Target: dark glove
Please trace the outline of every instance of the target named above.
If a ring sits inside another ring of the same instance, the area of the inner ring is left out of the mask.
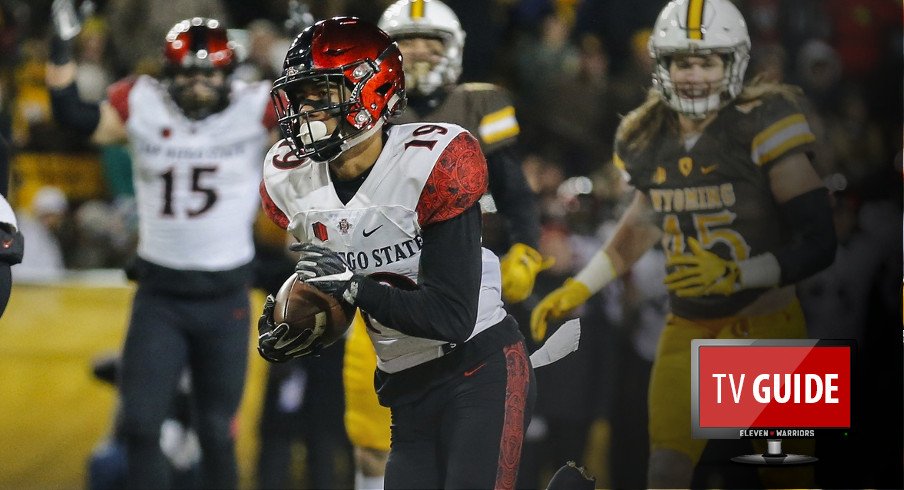
[[[49,53],[49,58],[52,63],[59,66],[64,65],[72,60],[72,39],[81,31],[82,25],[82,16],[76,8],[73,0],[54,0],[51,7],[51,14],[54,28]]]
[[[258,322],[258,352],[265,359],[271,362],[281,363],[296,358],[309,355],[316,355],[322,347],[320,343],[315,341],[312,346],[308,339],[313,333],[309,328],[302,332],[290,332],[289,325],[285,323],[275,324],[273,320],[273,314],[275,303],[274,295],[267,295],[263,311]]]
[[[330,295],[354,304],[354,298],[357,288],[350,288],[351,283],[356,276],[348,267],[342,258],[335,252],[327,248],[310,243],[295,243],[290,246],[290,250],[301,253],[296,266],[296,272],[303,281]]]

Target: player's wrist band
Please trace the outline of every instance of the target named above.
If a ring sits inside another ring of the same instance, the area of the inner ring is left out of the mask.
[[[781,269],[775,256],[771,253],[764,253],[748,259],[737,262],[740,273],[740,285],[742,289],[761,288],[770,288],[778,285],[781,277]]]
[[[358,294],[361,276],[356,274],[349,280],[347,287],[342,294],[342,298],[350,304],[355,305],[356,303],[356,299]]]
[[[614,266],[610,257],[602,248],[598,253],[594,254],[588,264],[573,278],[586,286],[591,294],[594,294],[600,290],[617,276]]]

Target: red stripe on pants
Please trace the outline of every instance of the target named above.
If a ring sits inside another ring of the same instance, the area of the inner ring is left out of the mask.
[[[525,410],[530,382],[530,362],[525,350],[523,342],[520,341],[503,348],[506,360],[507,374],[505,411],[495,486],[495,490],[507,490],[515,488],[524,434],[524,428]]]

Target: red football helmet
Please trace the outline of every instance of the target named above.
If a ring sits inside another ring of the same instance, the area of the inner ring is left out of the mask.
[[[166,34],[164,50],[164,79],[171,97],[186,117],[193,120],[199,120],[225,109],[229,102],[229,85],[226,78],[237,62],[233,44],[228,38],[226,29],[215,19],[197,17],[180,21]],[[204,88],[195,87],[197,78]]]
[[[401,112],[405,105],[404,77],[401,54],[397,46],[384,32],[374,25],[353,17],[338,17],[317,22],[306,29],[295,38],[285,57],[282,76],[275,81],[271,94],[283,134],[290,141],[297,156],[325,162],[333,160],[344,151],[363,141],[380,129],[387,119]],[[339,94],[338,102],[329,97],[311,98],[311,86],[328,93],[334,88]],[[323,114],[337,118],[340,124],[328,135],[326,125],[321,121]],[[301,110],[305,105],[311,110]]]
[[[180,21],[170,29],[165,39],[164,53],[167,69],[173,70],[196,68],[208,69],[212,68],[231,69],[236,62],[236,57],[232,42],[228,40],[227,31],[216,19],[196,17]]]

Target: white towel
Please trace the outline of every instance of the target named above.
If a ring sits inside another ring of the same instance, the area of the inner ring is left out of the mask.
[[[538,368],[553,363],[578,349],[580,338],[580,323],[579,319],[573,319],[566,322],[551,335],[540,348],[529,357],[534,368]]]

